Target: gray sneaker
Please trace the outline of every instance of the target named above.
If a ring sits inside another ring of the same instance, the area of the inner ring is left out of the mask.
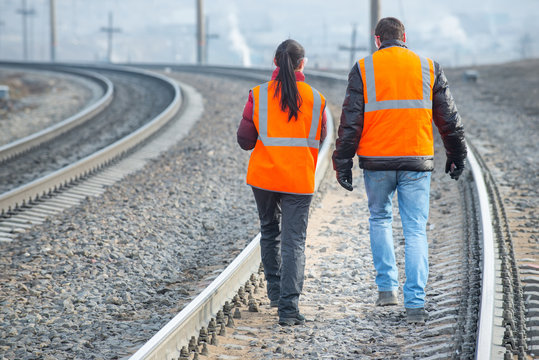
[[[397,292],[396,290],[391,290],[393,291],[379,291],[378,294],[378,300],[377,298],[375,305],[378,306],[398,305]]]
[[[407,322],[410,323],[419,323],[423,324],[427,321],[429,316],[427,311],[423,308],[406,308]]]
[[[305,323],[305,317],[301,314],[299,314],[295,316],[297,317],[281,318],[279,318],[279,325],[283,326],[287,326],[302,325]]]

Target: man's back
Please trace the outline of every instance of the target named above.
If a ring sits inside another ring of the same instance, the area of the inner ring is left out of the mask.
[[[421,57],[405,47],[401,41],[394,41],[385,43],[383,48],[358,62],[363,83],[365,106],[364,124],[357,154],[361,157],[424,157],[432,160],[433,152],[432,127],[432,91],[434,75],[434,66],[432,60]]]

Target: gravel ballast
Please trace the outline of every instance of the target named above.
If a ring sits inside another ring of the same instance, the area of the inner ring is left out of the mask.
[[[131,353],[159,329],[220,272],[258,231],[258,221],[251,191],[245,184],[245,173],[249,154],[240,150],[235,141],[235,134],[248,91],[256,83],[225,78],[181,74],[178,78],[195,86],[204,95],[205,113],[186,139],[151,163],[142,171],[111,187],[101,198],[93,199],[25,234],[13,243],[0,245],[0,355],[7,359],[109,359],[120,358]],[[492,66],[490,73],[482,70],[479,84],[464,83],[461,70],[447,71],[455,98],[464,119],[465,128],[473,142],[481,138],[493,155],[485,157],[500,179],[506,179],[509,203],[511,183],[526,196],[515,207],[527,221],[536,224],[537,185],[537,165],[528,159],[535,159],[537,152],[533,134],[537,134],[537,113],[524,113],[518,103],[527,96],[516,97],[507,105],[485,97],[485,91],[505,93],[496,82],[487,81],[488,77],[494,78],[503,72]],[[378,314],[374,323],[372,318],[366,317],[363,330],[379,352],[361,355],[367,358],[386,355],[397,357],[400,347],[384,346],[390,334],[375,327],[384,325],[388,315]],[[321,354],[330,342],[342,348],[354,337],[344,333],[347,327],[345,322],[336,322],[333,332],[323,328],[325,340],[316,345]],[[345,86],[324,89],[323,84],[313,84],[329,99],[334,115],[338,118]],[[341,235],[351,241],[349,248],[342,247],[342,252],[368,252],[364,245],[352,239],[367,233],[362,225]],[[359,269],[352,277],[371,281],[372,269],[367,265],[370,259],[351,258],[349,265]],[[376,292],[371,284],[360,285],[362,301],[370,301]],[[327,265],[327,276],[316,280],[327,289],[331,289],[334,269]],[[507,118],[515,119],[517,125],[529,131],[508,131]],[[311,334],[295,329],[298,348]],[[294,356],[286,345],[279,352],[265,355],[278,357]],[[328,261],[340,261],[344,258],[338,252],[328,254]],[[366,211],[355,206],[351,215],[363,218]],[[522,73],[526,78],[537,65],[532,61]],[[353,312],[357,305],[344,305],[343,313]],[[318,295],[313,287],[306,286],[314,300]],[[436,172],[443,172],[443,162],[437,161]],[[397,328],[404,319],[395,311]],[[519,174],[516,183],[505,171]],[[318,275],[315,270],[308,270],[308,280]],[[327,304],[326,308],[339,310],[339,304]],[[443,179],[456,186],[445,174],[437,174]],[[516,89],[529,82],[516,82]],[[504,74],[514,65],[504,65]],[[334,286],[347,291],[340,282]],[[269,339],[274,345],[283,340]],[[358,182],[358,192],[364,191]]]
[[[124,356],[138,348],[218,275],[255,234],[258,226],[252,194],[245,184],[245,171],[249,154],[238,149],[235,140],[235,133],[250,84],[222,78],[186,76],[180,78],[194,85],[204,94],[205,113],[186,139],[180,144],[148,165],[143,171],[128,177],[120,184],[111,187],[101,198],[87,202],[67,213],[57,216],[10,244],[0,244],[0,271],[2,278],[0,285],[0,353],[7,359],[41,358],[50,359],[112,359]],[[225,89],[230,96],[223,96]]]
[[[538,158],[539,148],[537,138],[539,132],[539,59],[504,64],[471,68],[479,73],[478,82],[465,81],[464,72],[469,69],[457,69],[447,71],[458,107],[462,115],[468,138],[479,151],[494,178],[503,201],[507,215],[517,257],[517,261],[520,265],[529,264],[537,267],[539,250],[539,216],[536,211],[539,207],[539,167]]]

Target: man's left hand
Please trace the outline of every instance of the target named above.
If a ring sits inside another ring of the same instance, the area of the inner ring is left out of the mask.
[[[465,163],[464,160],[453,160],[449,158],[446,160],[445,173],[449,173],[450,177],[455,180],[458,180],[463,171],[465,167]]]
[[[349,191],[353,191],[352,178],[352,172],[351,170],[345,171],[341,171],[337,170],[336,175],[337,180],[340,185],[344,188]]]

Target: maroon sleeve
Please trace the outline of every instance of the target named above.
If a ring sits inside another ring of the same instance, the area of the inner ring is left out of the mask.
[[[251,150],[255,147],[258,137],[258,133],[254,124],[253,119],[253,100],[252,93],[250,90],[248,100],[244,108],[243,114],[237,133],[237,141],[240,146],[243,150]]]
[[[325,108],[326,110],[325,106],[323,112],[321,127],[321,130],[320,143],[322,143],[326,137],[327,135],[327,120]]]

